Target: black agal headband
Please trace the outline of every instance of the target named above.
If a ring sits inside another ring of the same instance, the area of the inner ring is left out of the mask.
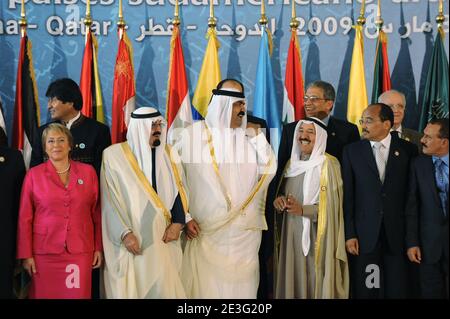
[[[158,111],[157,111],[153,113],[143,114],[137,114],[133,112],[131,114],[131,118],[140,119],[151,118],[161,116],[161,113]]]
[[[224,90],[220,89],[213,89],[212,92],[215,95],[220,95],[233,97],[245,99],[245,97],[244,93],[240,92]]]
[[[322,128],[326,131],[327,131],[327,128],[325,124],[319,120],[315,118],[307,117],[304,118],[305,121],[309,121],[313,122]]]

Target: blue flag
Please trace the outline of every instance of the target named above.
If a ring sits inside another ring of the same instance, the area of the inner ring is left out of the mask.
[[[281,117],[277,102],[276,93],[271,63],[270,53],[271,49],[271,39],[265,26],[262,31],[262,36],[259,53],[256,77],[254,98],[253,115],[262,118],[267,121],[268,128],[270,130],[271,141],[275,151],[277,151],[281,134]]]

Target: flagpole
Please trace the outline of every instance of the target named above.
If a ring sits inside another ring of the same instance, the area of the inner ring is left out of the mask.
[[[215,28],[217,24],[217,20],[214,15],[214,5],[213,1],[215,0],[210,0],[210,15],[208,19],[208,27],[211,28]]]
[[[376,25],[378,30],[381,31],[384,23],[384,21],[381,16],[381,0],[378,0],[377,15],[375,22],[375,26]]]
[[[175,3],[174,13],[174,17],[172,21],[172,23],[175,27],[176,26],[180,25],[181,21],[179,17],[179,5],[178,0],[176,0]]]
[[[259,24],[263,27],[268,24],[268,20],[265,13],[265,0],[262,0],[261,3],[261,16],[259,20]]]
[[[361,5],[360,14],[357,20],[357,24],[361,26],[362,26],[366,23],[365,14],[365,0],[363,0],[363,1]]]
[[[90,30],[90,28],[92,24],[92,20],[90,6],[90,0],[87,0],[86,5],[86,15],[84,19],[83,20],[84,25],[85,24],[86,30],[85,39],[85,43],[87,40],[87,35]]]
[[[438,29],[442,29],[442,26],[445,20],[445,17],[443,13],[443,0],[439,0],[439,4],[438,15],[436,17],[436,21],[438,25]]]
[[[117,24],[119,33],[119,39],[122,39],[125,27],[126,27],[126,23],[123,17],[123,11],[122,0],[119,0],[119,9],[118,20]]]
[[[299,25],[299,21],[297,19],[296,15],[295,0],[291,0],[292,2],[292,17],[290,23],[290,27],[292,31],[296,31]]]
[[[22,0],[21,3],[21,17],[19,20],[19,25],[21,28],[21,37],[24,37],[26,32],[27,22],[26,16],[25,5],[24,0]]]

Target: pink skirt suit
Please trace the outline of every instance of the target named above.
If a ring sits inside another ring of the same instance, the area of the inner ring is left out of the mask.
[[[70,161],[71,165],[68,186],[64,185],[60,179],[53,164],[48,161],[29,170],[23,183],[18,223],[17,244],[17,258],[22,259],[34,257],[37,272],[32,275],[29,293],[29,298],[37,299],[46,298],[91,298],[91,278],[93,257],[94,251],[102,251],[101,232],[101,213],[99,200],[98,181],[94,168],[89,165],[74,161]]]

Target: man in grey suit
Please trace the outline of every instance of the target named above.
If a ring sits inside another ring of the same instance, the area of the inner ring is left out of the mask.
[[[404,118],[405,114],[406,104],[406,99],[404,94],[396,90],[389,90],[381,94],[378,99],[378,103],[383,103],[391,107],[394,113],[394,124],[392,128],[392,132],[397,132],[396,134],[401,138],[414,144],[418,147],[419,152],[422,153],[422,146],[421,142],[422,134],[416,131],[402,126],[402,122]]]

